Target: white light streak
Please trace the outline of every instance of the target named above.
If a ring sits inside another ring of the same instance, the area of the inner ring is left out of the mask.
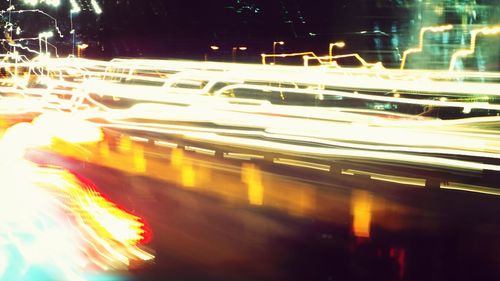
[[[71,8],[70,13],[79,13],[81,10],[81,8],[76,1],[77,0],[70,0]]]
[[[100,13],[101,15],[103,11],[102,10],[100,6],[96,0],[91,0],[91,4],[93,9],[95,13],[99,15]]]
[[[377,69],[339,69],[237,64],[206,62],[140,60],[115,59],[109,62],[75,59],[59,59],[41,58],[36,61],[17,63],[19,69],[31,69],[41,87],[29,87],[25,76],[12,74],[10,82],[24,87],[4,87],[0,90],[18,95],[18,99],[9,101],[10,105],[23,99],[32,111],[35,106],[39,111],[54,110],[68,110],[83,118],[99,118],[108,121],[107,127],[171,135],[178,135],[211,145],[233,146],[237,149],[263,150],[267,152],[306,156],[322,160],[335,159],[356,159],[360,161],[376,161],[414,167],[430,166],[435,168],[472,171],[499,170],[498,165],[474,162],[481,158],[491,159],[492,163],[500,159],[500,138],[493,127],[500,122],[499,116],[464,118],[474,110],[500,111],[500,104],[493,102],[499,92],[500,73],[463,73]],[[410,106],[416,108],[433,107],[445,110],[457,109],[466,116],[449,120],[367,108],[356,108],[340,103],[345,100],[363,104],[375,102]],[[487,77],[489,82],[455,82],[462,75],[469,77]],[[291,97],[302,100],[302,105],[287,105]],[[330,102],[331,106],[313,106],[317,101]],[[37,74],[36,69],[45,70]]]
[[[60,6],[61,2],[61,0],[24,0],[24,3],[34,6],[40,5],[41,4],[45,4],[53,7],[57,7]]]

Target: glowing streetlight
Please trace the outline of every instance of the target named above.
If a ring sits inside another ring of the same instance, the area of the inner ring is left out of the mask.
[[[53,36],[53,32],[49,31],[47,32],[43,32],[39,33],[38,37],[39,43],[39,53],[41,54],[43,53],[43,49],[42,47],[44,42],[45,44],[45,53],[48,54],[48,38],[54,37]]]
[[[76,1],[77,0],[70,0],[71,10],[70,8],[70,13],[79,13],[81,10],[81,8]]]
[[[213,51],[214,53],[217,52],[220,48],[220,47],[216,45],[212,45],[208,47],[212,50],[210,51]],[[208,61],[208,57],[209,55],[210,54],[206,53],[204,55],[204,60],[207,61]]]
[[[345,45],[346,44],[342,41],[338,41],[340,42],[330,43],[329,46],[329,59],[330,63],[332,62],[333,52],[333,47],[343,48]]]
[[[100,6],[96,0],[91,0],[91,5],[93,9],[95,14],[99,15],[102,14],[102,10]]]
[[[246,51],[248,48],[245,46],[236,46],[238,47],[233,47],[232,50],[232,61],[235,62],[236,60],[236,54],[238,50],[242,51]]]
[[[45,4],[53,7],[57,7],[61,4],[61,0],[24,0],[24,3],[33,6],[35,6],[39,4]]]
[[[89,47],[89,45],[87,44],[78,44],[77,47],[77,57],[82,57],[83,51]]]
[[[285,42],[283,41],[274,41],[273,44],[273,64],[275,64],[276,60],[276,56],[275,58],[276,52],[276,46],[277,44],[282,45],[284,45]]]
[[[81,11],[81,9],[76,0],[70,0],[71,7],[69,15],[70,15],[70,33],[72,36],[72,54],[73,58],[75,54],[76,38],[76,32],[74,28],[73,19],[74,15],[80,13]]]

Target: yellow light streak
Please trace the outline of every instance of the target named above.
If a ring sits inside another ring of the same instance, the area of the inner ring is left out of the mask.
[[[412,48],[404,51],[403,54],[401,62],[400,69],[404,69],[408,55],[411,54],[422,52],[424,45],[424,36],[426,32],[431,31],[429,32],[440,33],[445,32],[450,30],[453,29],[453,25],[440,25],[442,26],[437,26],[425,27],[421,28],[419,35],[419,46],[416,48]]]
[[[323,165],[315,163],[308,162],[291,159],[278,158],[273,160],[273,163],[282,164],[291,166],[300,167],[318,170],[325,171],[330,171],[330,166],[328,165]]]
[[[352,199],[351,206],[352,204],[353,227],[353,233],[355,237],[364,238],[370,238],[371,234],[372,214],[373,197],[370,193],[362,191],[355,191],[352,195]]]
[[[290,53],[282,54],[261,54],[262,64],[265,65],[266,65],[266,59],[268,58],[272,58],[274,59],[280,57],[278,58],[296,57],[300,56],[301,57],[307,56],[311,56],[315,58],[319,58],[318,57],[314,52],[309,52],[311,51],[307,52]]]
[[[497,165],[476,163],[472,159],[483,157],[499,159],[499,138],[489,126],[499,121],[499,117],[491,116],[445,120],[365,108],[353,108],[335,105],[336,100],[351,100],[362,103],[382,103],[412,106],[418,108],[431,107],[445,109],[459,109],[466,114],[476,110],[500,111],[500,105],[494,102],[499,93],[500,74],[496,73],[452,73],[444,71],[392,70],[364,61],[364,68],[345,68],[254,65],[208,62],[137,60],[116,59],[109,62],[79,59],[40,58],[34,61],[24,61],[14,64],[2,62],[6,69],[18,69],[9,73],[0,89],[12,96],[0,97],[0,111],[5,114],[28,112],[66,111],[70,115],[66,127],[75,128],[79,120],[105,120],[107,124],[97,124],[104,127],[183,136],[211,144],[283,152],[294,155],[304,154],[315,158],[328,159],[349,157],[386,161],[408,165],[426,165],[468,170],[497,169]],[[316,107],[311,104],[289,105],[290,97],[313,101],[332,101],[332,107]],[[493,82],[458,82],[464,75]],[[196,146],[196,152],[212,155],[216,154],[214,150]],[[131,143],[123,143],[122,148],[124,153],[135,151]],[[270,100],[274,94],[279,94],[279,104]],[[137,168],[145,167],[138,155]],[[317,57],[326,63],[331,57]],[[231,151],[234,155],[253,155]],[[466,157],[462,160],[451,160],[457,156]],[[335,59],[355,54],[334,56]],[[251,93],[250,98],[239,93]],[[256,138],[264,142],[257,146]],[[239,140],[232,144],[230,138]],[[102,154],[108,154],[104,147]]]
[[[477,36],[481,35],[488,36],[492,35],[496,35],[500,33],[500,26],[495,26],[493,27],[486,27],[479,29],[472,30],[471,34],[471,38],[470,45],[469,49],[465,49],[459,50],[454,53],[451,58],[449,69],[450,71],[454,71],[456,66],[457,60],[461,57],[469,56],[470,55],[474,54],[476,47]]]
[[[325,64],[325,62],[323,61],[330,60],[331,65],[336,67],[338,68],[342,67],[337,63],[337,59],[347,58],[351,58],[352,57],[359,61],[361,63],[362,67],[369,68],[382,69],[384,68],[381,62],[369,63],[364,59],[357,53],[351,53],[353,54],[348,54],[332,56],[324,57],[313,57],[305,56],[303,57],[304,61],[304,66],[307,67],[309,66],[309,60],[313,59],[317,60],[320,64]]]
[[[250,204],[255,205],[263,205],[264,199],[264,188],[262,182],[262,174],[259,168],[253,164],[243,163],[241,172],[242,182],[246,184],[248,188],[248,199]]]
[[[445,183],[441,183],[440,188],[448,190],[454,190],[470,192],[484,194],[489,195],[500,196],[500,192],[498,189],[494,188],[489,188],[487,187],[468,184],[449,182]]]
[[[330,63],[332,63],[333,57],[332,59],[333,55],[333,49],[334,47],[343,48],[345,46],[345,42],[341,41],[333,43],[331,43],[329,45],[329,50],[328,54],[330,58]]]

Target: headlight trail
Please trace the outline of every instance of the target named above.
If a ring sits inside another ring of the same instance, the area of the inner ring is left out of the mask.
[[[3,65],[10,71],[2,90],[5,94],[0,102],[25,105],[24,111],[67,111],[77,118],[107,121],[101,126],[194,138],[207,143],[230,145],[224,138],[235,138],[240,148],[253,146],[257,138],[277,151],[323,158],[344,158],[377,160],[414,165],[448,166],[452,169],[499,170],[494,162],[499,159],[499,138],[496,133],[500,109],[498,102],[500,73],[488,73],[375,69],[334,69],[322,67],[298,67],[179,61],[132,60],[116,59],[108,62],[88,60],[41,58],[37,61]],[[456,116],[448,120],[442,120],[433,115],[435,111],[453,111]],[[491,159],[491,164],[476,163],[476,158]],[[464,162],[453,162],[457,156]],[[4,113],[16,113],[7,108]]]
[[[140,242],[148,235],[140,218],[126,212],[103,197],[92,183],[61,168],[42,167],[23,159],[25,149],[33,147],[50,146],[57,139],[69,143],[93,143],[103,139],[101,128],[138,132],[144,136],[178,137],[206,148],[223,147],[235,155],[280,155],[272,159],[273,163],[313,166],[328,171],[332,162],[342,161],[439,171],[480,176],[487,171],[500,172],[500,137],[497,132],[500,125],[500,73],[494,73],[369,69],[277,66],[180,61],[131,60],[117,59],[109,62],[77,59],[55,59],[40,57],[32,61],[19,57],[14,64],[6,56],[0,64],[0,114],[4,116],[27,114],[37,116],[33,122],[16,124],[7,131],[0,140],[2,187],[16,186],[15,193],[3,189],[8,196],[0,196],[0,208],[20,210],[12,216],[0,215],[0,257],[15,265],[19,271],[0,268],[0,278],[13,278],[27,268],[35,266],[69,280],[84,280],[88,270],[106,271],[127,268],[131,260],[151,260],[153,256],[139,247]],[[54,251],[40,251],[41,243],[53,244]],[[21,234],[29,234],[30,242],[23,240]],[[21,208],[28,200],[31,208]],[[401,178],[384,175],[395,181]],[[26,197],[27,193],[40,195]],[[65,240],[68,244],[54,242]]]

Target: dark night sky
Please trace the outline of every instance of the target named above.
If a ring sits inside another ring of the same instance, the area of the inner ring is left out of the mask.
[[[103,14],[97,16],[87,9],[74,17],[78,42],[89,43],[88,56],[104,58],[119,57],[172,57],[192,59],[203,59],[206,54],[212,59],[230,60],[232,47],[245,45],[249,49],[239,55],[240,60],[258,61],[261,53],[272,52],[272,42],[282,40],[287,44],[278,47],[278,52],[313,51],[321,55],[327,54],[329,42],[345,40],[348,46],[341,51],[362,53],[372,59],[390,62],[398,59],[395,53],[415,45],[420,26],[449,23],[465,26],[463,20],[470,24],[500,23],[500,0],[428,0],[421,2],[416,0],[193,0],[97,0],[102,6]],[[52,9],[42,4],[38,7],[57,17],[62,30],[68,36],[53,39],[62,51],[72,49],[69,33],[69,1],[63,0],[61,7]],[[42,17],[36,21],[34,16],[23,15],[23,36],[28,36],[30,29],[33,36],[51,26],[49,22]],[[450,36],[450,42],[436,42],[454,47],[455,42],[466,42],[460,31]],[[220,45],[220,50],[216,53],[210,50],[209,45]],[[90,0],[76,0],[88,8]],[[458,12],[463,6],[465,11],[476,10],[475,17],[469,12]]]
[[[287,51],[296,51],[308,49],[323,52],[329,41],[344,39],[347,34],[371,29],[375,18],[383,26],[390,22],[397,21],[408,16],[405,1],[332,0],[328,1],[314,0],[222,0],[200,1],[176,0],[113,0],[104,2],[103,8],[105,12],[99,20],[100,29],[98,38],[105,46],[105,54],[113,56],[119,55],[124,56],[144,55],[149,56],[203,56],[209,45],[216,44],[230,50],[232,46],[244,45],[249,47],[249,53],[257,54],[268,52],[274,40],[285,40]]]
[[[262,52],[271,52],[273,41],[283,40],[287,43],[282,47],[284,52],[305,51],[314,51],[320,54],[326,54],[329,42],[344,40],[348,43],[345,51],[367,52],[377,50],[392,52],[415,45],[418,31],[422,25],[451,23],[462,24],[463,14],[459,14],[457,7],[473,7],[477,12],[474,19],[469,12],[465,17],[471,23],[486,23],[486,21],[499,21],[500,13],[500,0],[430,0],[422,2],[415,0],[212,0],[208,1],[194,0],[105,0],[103,6],[104,13],[99,21],[100,30],[97,37],[104,46],[104,51],[99,55],[114,56],[135,56],[178,57],[200,59],[206,54],[210,53],[209,46],[213,44],[221,46],[221,51],[217,54],[210,54],[212,58],[216,56],[226,60],[232,47],[242,45],[248,46],[247,56],[257,60]],[[358,34],[362,30],[372,31],[377,30],[383,32],[387,35],[375,34]],[[456,42],[462,40],[461,36],[456,36]],[[396,56],[390,55],[389,60],[395,60]]]

